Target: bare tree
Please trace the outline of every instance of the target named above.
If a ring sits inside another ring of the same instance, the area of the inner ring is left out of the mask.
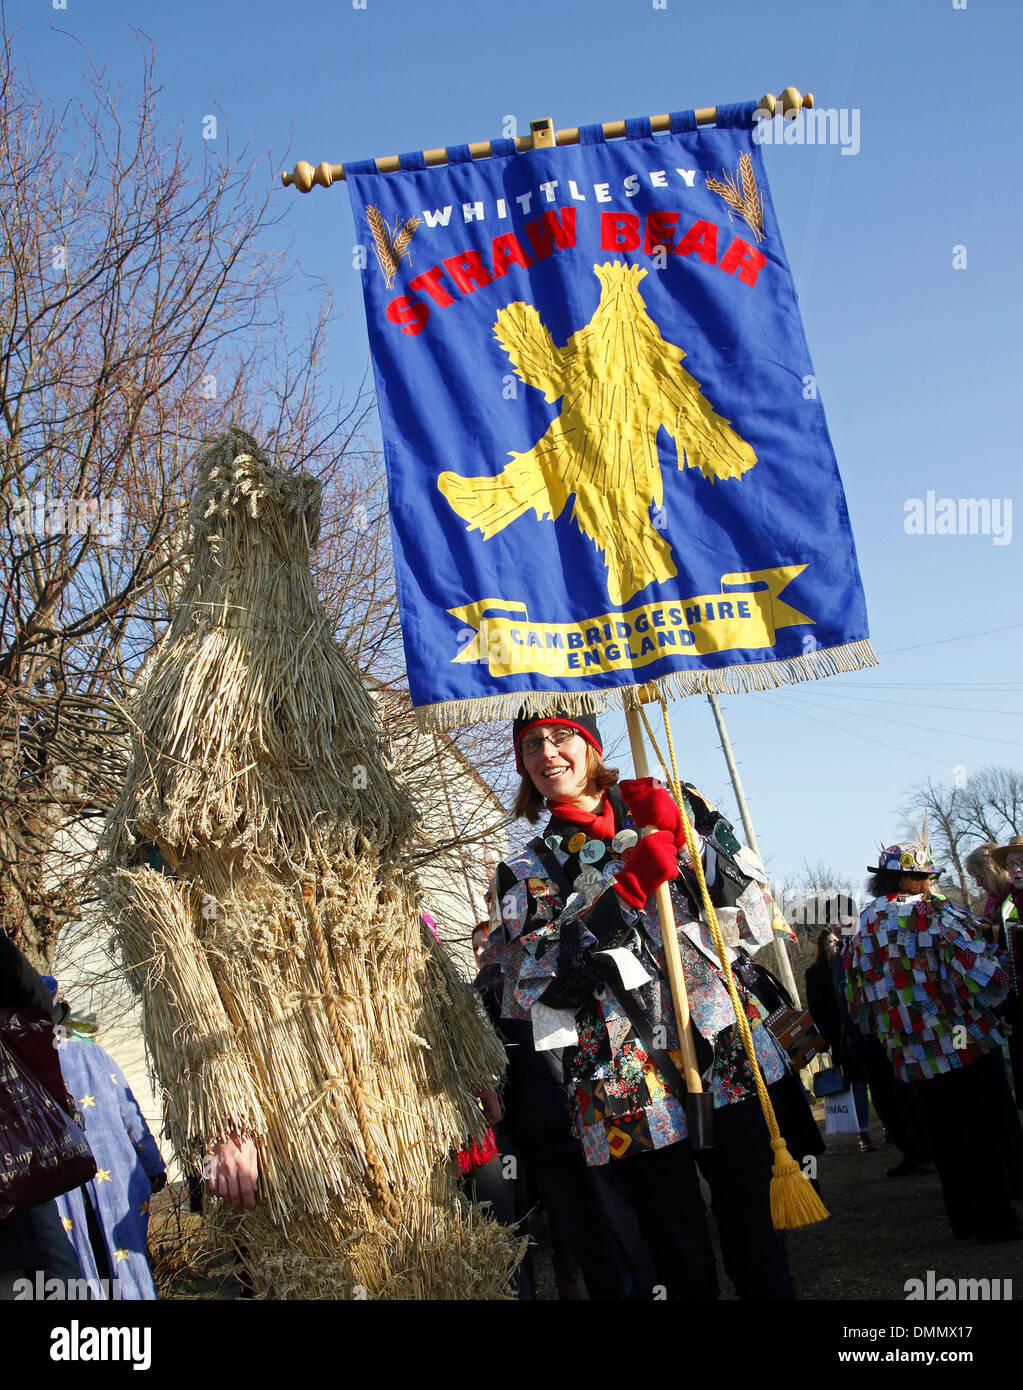
[[[966,827],[973,836],[982,841],[1001,842],[1011,836],[1020,834],[1023,826],[1023,775],[1014,769],[1003,767],[986,767],[966,779],[963,790],[965,794],[963,811]]]
[[[963,860],[974,838],[965,821],[966,801],[965,789],[957,780],[948,785],[938,784],[929,778],[925,782],[915,785],[910,794],[907,818],[914,839],[927,839],[938,858],[951,864],[957,881],[957,888],[962,903],[970,904],[970,895]]]
[[[970,849],[983,842],[1003,842],[1008,836],[1019,833],[1023,820],[1023,775],[1009,767],[986,767],[963,779],[957,779],[949,784],[939,784],[930,779],[913,787],[910,792],[908,806],[910,823],[919,827],[915,833],[921,834],[925,814],[930,841],[937,859],[951,863],[957,882],[952,892],[963,905],[983,906],[984,894],[978,894],[970,883],[963,862]]]
[[[510,761],[502,725],[414,739],[404,669],[382,463],[361,435],[372,402],[362,386],[348,403],[325,388],[323,367],[330,298],[320,289],[307,333],[285,330],[284,291],[289,284],[270,207],[275,171],[207,149],[202,162],[186,159],[182,135],[169,133],[158,115],[151,54],[141,49],[138,97],[130,113],[93,68],[82,100],[57,113],[16,70],[12,39],[0,33],[0,409],[0,553],[5,580],[0,602],[0,923],[40,966],[51,964],[59,934],[88,907],[94,824],[103,814],[123,770],[124,694],[167,624],[188,560],[188,509],[193,461],[203,439],[237,420],[285,467],[312,472],[324,487],[320,534],[311,563],[338,640],[372,683],[395,694],[381,709],[403,773],[421,804],[443,803],[450,814],[426,816],[411,867],[446,856],[480,912],[483,845],[503,833]]]
[[[166,617],[180,570],[191,463],[201,439],[239,417],[303,467],[312,457],[334,500],[369,463],[353,444],[368,404],[361,396],[347,411],[320,397],[316,409],[304,409],[317,387],[326,314],[317,314],[308,339],[290,354],[282,345],[280,291],[286,279],[270,212],[272,171],[207,146],[203,159],[188,161],[182,139],[159,121],[150,52],[141,51],[138,101],[130,112],[92,68],[83,97],[57,113],[16,69],[11,36],[0,35],[0,569],[0,923],[39,965],[50,962],[58,933],[78,905],[85,877],[73,854],[55,873],[53,849],[67,824],[102,815],[121,768],[121,696]],[[357,534],[349,558],[368,548]]]

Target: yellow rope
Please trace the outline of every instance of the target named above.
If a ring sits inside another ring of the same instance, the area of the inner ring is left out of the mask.
[[[678,770],[666,702],[660,698],[670,758],[671,771],[661,754],[643,707],[639,707],[644,726],[658,760],[668,777],[672,795],[679,808],[687,846],[700,889],[704,912],[735,1014],[736,1022],[752,1072],[760,1105],[769,1131],[771,1144],[775,1156],[771,1184],[771,1210],[773,1223],[777,1229],[794,1229],[826,1218],[828,1213],[813,1187],[789,1153],[781,1134],[770,1097],[757,1059],[749,1022],[738,994],[721,931],[706,883],[702,861],[694,830],[685,807],[683,788]]]

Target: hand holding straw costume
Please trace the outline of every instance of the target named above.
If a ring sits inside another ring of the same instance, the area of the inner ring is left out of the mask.
[[[309,569],[309,550],[318,532],[320,489],[314,478],[273,469],[250,436],[232,429],[200,461],[190,568],[170,627],[143,676],[135,703],[131,767],[108,822],[109,894],[126,963],[141,994],[148,1045],[166,1091],[166,1127],[179,1153],[195,1160],[233,1135],[252,1136],[259,1153],[259,1205],[250,1215],[224,1218],[245,1252],[257,1292],[269,1297],[502,1297],[518,1244],[511,1233],[458,1204],[449,1154],[470,1133],[482,1141],[486,1128],[472,1089],[501,1075],[503,1050],[476,1013],[471,997],[422,930],[414,885],[402,867],[416,812],[385,762],[366,688],[331,636]]]
[[[584,714],[540,716],[523,711],[514,728],[517,763],[525,778],[516,809],[535,818],[545,798],[551,821],[523,852],[499,866],[491,890],[491,929],[483,961],[501,966],[504,1017],[532,1019],[537,1046],[566,1047],[566,1075],[576,1128],[590,1165],[615,1160],[669,1298],[714,1298],[718,1289],[696,1164],[708,1179],[728,1273],[742,1298],[792,1298],[793,1292],[782,1241],[772,1226],[769,1199],[771,1154],[746,1059],[734,1033],[735,1017],[705,925],[696,909],[677,808],[668,794],[648,781],[622,783],[599,762],[601,744],[594,717]],[[687,1139],[684,1091],[678,1077],[678,1046],[653,891],[669,879],[695,1031],[703,1041],[700,1062],[714,1097],[717,1144],[695,1160]],[[735,905],[737,936],[756,948],[771,936],[771,920],[760,888],[737,868],[738,845],[726,823],[702,802],[696,820],[705,829],[704,858],[717,869],[718,900]],[[754,998],[743,995],[758,1058],[766,1081],[781,1079],[788,1063],[765,1026]],[[641,842],[642,826],[658,828]]]
[[[930,890],[931,881],[939,876],[928,847],[914,842],[882,849],[869,888],[877,896],[861,913],[859,930],[850,943],[846,985],[850,1012],[862,1031],[874,1030],[884,1042],[900,1080],[914,1083],[927,1119],[930,1143],[939,1171],[947,1214],[954,1234],[960,1238],[975,1236],[985,1243],[1023,1236],[1010,1203],[1001,1150],[1000,1123],[1001,1091],[1004,1086],[1000,1023],[994,1012],[1008,994],[1009,981],[995,947],[981,937],[970,914]]]

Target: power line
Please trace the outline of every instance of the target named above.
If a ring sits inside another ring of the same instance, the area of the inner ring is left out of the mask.
[[[918,707],[925,710],[947,710],[966,713],[980,713],[1023,717],[1023,710],[1003,710],[977,707],[922,704]],[[888,705],[906,705],[904,700],[872,698],[868,696],[844,695],[836,691],[829,691],[829,699],[855,700],[870,703],[882,703]]]
[[[995,690],[1001,693],[1009,693],[1023,689],[1023,682],[1014,680],[1002,682],[936,682],[928,680],[927,690],[944,690],[967,691]],[[920,681],[892,682],[871,681],[862,683],[861,687],[868,690],[885,689],[920,691]]]
[[[931,641],[901,648],[887,649],[876,654],[881,656],[901,653],[950,642],[969,640],[976,637],[984,636],[1016,629],[1023,626],[1023,623],[1016,623],[1000,627],[957,636],[948,637],[943,639],[935,639]]]
[[[839,731],[851,737],[858,738],[901,753],[940,765],[947,768],[947,760],[917,753],[900,745],[893,745],[884,741],[857,732],[807,714],[796,706],[785,704],[783,708],[796,713],[801,717]],[[786,698],[775,694],[769,695],[765,694],[761,695],[761,699],[771,702]]]
[[[1023,742],[1000,739],[989,736],[968,733],[959,730],[951,731],[905,721],[895,720],[888,717],[866,713],[861,714],[855,711],[846,711],[857,717],[877,719],[882,722],[913,729],[920,732],[932,732],[951,737],[994,742],[1007,746],[1023,747]],[[814,707],[828,709],[827,705],[811,700],[805,700],[800,703],[805,703]]]

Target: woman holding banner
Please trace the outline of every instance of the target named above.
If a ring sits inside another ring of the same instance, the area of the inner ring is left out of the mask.
[[[536,1046],[567,1048],[565,1069],[575,1128],[591,1166],[614,1161],[652,1255],[663,1298],[715,1298],[719,1291],[697,1168],[710,1186],[726,1269],[741,1298],[789,1299],[795,1296],[782,1239],[772,1226],[769,1202],[771,1149],[728,996],[701,913],[678,808],[667,791],[649,779],[622,782],[601,760],[602,744],[594,716],[557,711],[547,716],[523,708],[513,727],[516,764],[523,778],[514,811],[536,822],[546,805],[551,821],[522,853],[499,865],[491,891],[491,929],[484,960],[501,966],[504,1017],[532,1018]],[[695,1154],[687,1137],[686,1090],[678,1069],[678,1041],[653,893],[669,881],[700,1064],[715,1105],[715,1145]],[[771,924],[760,888],[736,864],[739,845],[726,821],[693,792],[694,815],[714,896],[734,909],[737,937],[756,949],[770,938]],[[762,1022],[756,1000],[743,993],[758,1060],[768,1084],[786,1075],[785,1055]]]

